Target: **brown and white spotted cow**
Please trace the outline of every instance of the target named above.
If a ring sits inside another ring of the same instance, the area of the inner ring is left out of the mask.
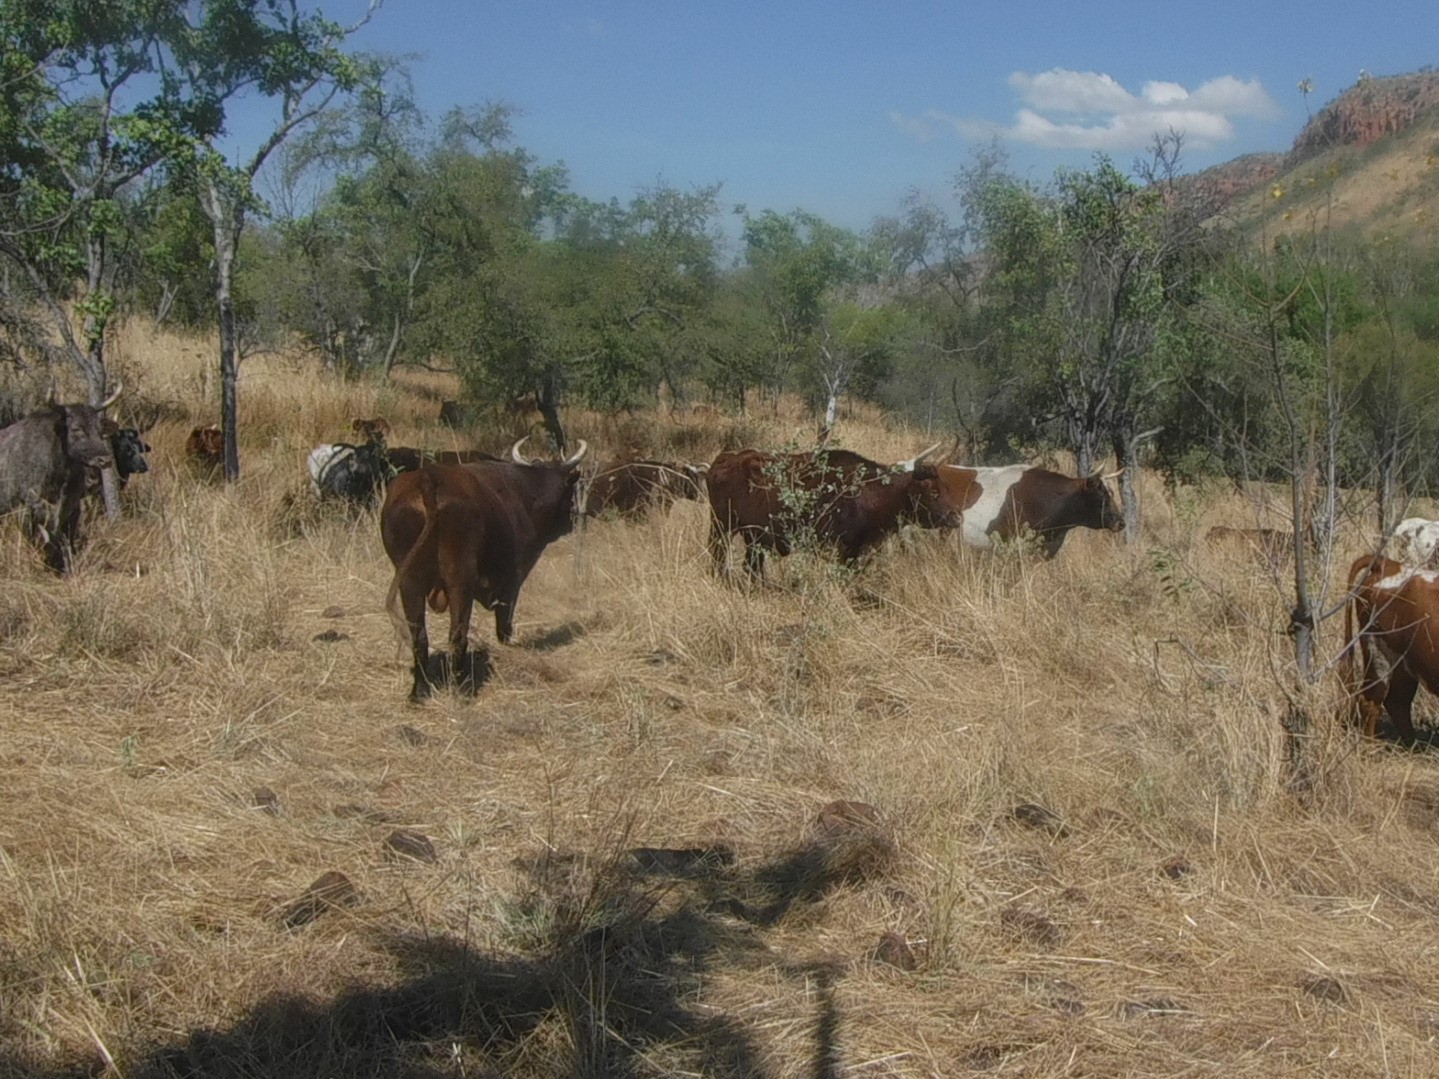
[[[1029,532],[1037,536],[1044,558],[1054,558],[1071,528],[1082,527],[1119,532],[1124,526],[1123,516],[1103,478],[1095,474],[1086,478],[1071,477],[1033,466],[974,467],[943,465],[937,470],[951,502],[963,508],[962,542],[971,547],[988,550],[998,541],[1014,540]]]

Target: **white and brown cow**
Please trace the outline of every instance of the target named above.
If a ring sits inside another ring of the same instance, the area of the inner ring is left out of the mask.
[[[944,465],[937,470],[950,500],[963,508],[961,535],[966,546],[988,550],[998,541],[1015,540],[1028,532],[1035,535],[1045,558],[1054,558],[1070,529],[1078,527],[1112,531],[1123,530],[1124,518],[1103,478],[1095,474],[1086,478],[1071,477],[1034,466],[973,467]]]
[[[1391,549],[1395,560],[1405,565],[1429,569],[1439,568],[1439,521],[1415,517],[1402,520],[1395,528],[1391,540]]]

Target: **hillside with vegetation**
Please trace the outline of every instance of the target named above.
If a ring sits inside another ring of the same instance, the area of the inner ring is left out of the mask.
[[[1224,195],[1230,217],[1257,234],[1273,237],[1298,234],[1317,227],[1359,236],[1372,243],[1413,245],[1430,251],[1439,237],[1439,73],[1427,71],[1391,77],[1365,76],[1310,118],[1287,154],[1250,155],[1199,174],[1194,181]]]
[[[1394,131],[1340,108],[1281,173],[1252,158],[1221,185],[1187,183],[1176,139],[1131,172],[1102,157],[1039,184],[987,151],[956,170],[953,203],[912,199],[859,232],[803,210],[725,207],[719,184],[595,200],[519,144],[503,105],[422,114],[400,66],[351,52],[347,29],[261,0],[109,5],[103,21],[70,6],[0,5],[0,422],[123,389],[112,418],[143,433],[151,465],[122,491],[98,465],[71,567],[52,573],[27,533],[45,506],[0,506],[0,1076],[231,1079],[643,1076],[1421,1076],[1431,1072],[1439,1026],[1439,803],[1434,700],[1421,694],[1416,745],[1358,733],[1343,614],[1350,562],[1377,549],[1400,517],[1435,512],[1439,408],[1439,251],[1371,226],[1413,224],[1427,160],[1386,189],[1364,169],[1428,138],[1422,93]],[[494,669],[480,692],[406,704],[411,658],[385,602],[393,579],[374,505],[318,497],[306,455],[379,415],[399,446],[555,455],[587,443],[583,482],[627,455],[703,464],[725,449],[841,447],[894,463],[940,439],[951,460],[1107,471],[1125,515],[1124,534],[1078,530],[1051,561],[1019,542],[976,553],[951,532],[904,529],[858,568],[809,543],[747,583],[710,560],[708,505],[688,500],[639,520],[587,519],[549,546],[519,595],[515,642],[499,646],[487,613],[471,629]],[[277,124],[247,148],[221,137],[242,91],[274,99]],[[215,468],[186,450],[195,427],[222,426]]]

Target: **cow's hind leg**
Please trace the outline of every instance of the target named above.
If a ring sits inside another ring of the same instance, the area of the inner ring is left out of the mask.
[[[1418,688],[1418,679],[1402,665],[1396,665],[1389,680],[1388,692],[1384,700],[1384,708],[1389,714],[1401,742],[1405,745],[1412,745],[1415,741],[1415,733],[1412,721],[1412,704]]]
[[[404,617],[411,636],[412,646],[412,668],[413,682],[410,697],[411,702],[419,702],[432,695],[435,680],[430,669],[430,658],[426,619],[426,601],[428,589],[415,582],[407,581],[401,584],[400,596]]]
[[[477,653],[471,653],[469,647],[469,631],[474,600],[472,588],[464,587],[451,594],[449,647],[451,656],[450,670],[451,676],[462,693],[471,694],[475,693],[484,680],[488,667],[488,657],[483,648]]]
[[[726,575],[726,567],[730,542],[730,533],[721,523],[718,518],[712,516],[708,543],[708,547],[712,560],[714,571],[722,577]]]

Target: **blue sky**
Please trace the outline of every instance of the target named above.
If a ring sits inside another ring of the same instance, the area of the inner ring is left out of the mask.
[[[1287,149],[1307,118],[1299,80],[1313,78],[1309,107],[1316,110],[1355,82],[1361,71],[1394,75],[1439,62],[1439,3],[1434,0],[1179,3],[1025,0],[828,2],[580,2],[576,0],[388,0],[354,42],[367,50],[416,54],[409,64],[421,105],[436,118],[451,105],[503,101],[517,108],[516,141],[544,162],[565,161],[575,190],[588,197],[626,201],[658,180],[680,187],[722,182],[721,201],[783,212],[802,207],[846,227],[863,230],[876,215],[896,213],[909,189],[947,198],[956,172],[997,132],[1016,170],[1042,182],[1060,165],[1085,166],[1102,149],[1125,167],[1144,151],[1153,130],[1173,124],[1186,132],[1185,166],[1191,171],[1253,151]],[[342,21],[364,11],[364,0],[328,0],[319,7]]]

